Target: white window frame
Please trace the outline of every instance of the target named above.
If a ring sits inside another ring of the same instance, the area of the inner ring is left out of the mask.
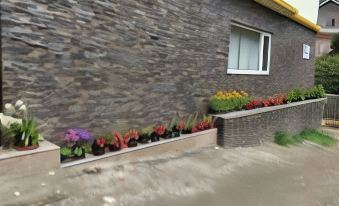
[[[230,74],[241,74],[260,75],[269,75],[270,68],[271,48],[271,34],[269,33],[258,30],[235,23],[232,23],[231,26],[234,26],[257,32],[258,33],[260,34],[259,50],[259,70],[251,70],[233,69],[227,68],[227,73]],[[262,69],[263,61],[263,57],[264,41],[264,37],[269,37],[268,54],[267,67],[267,71],[263,71]]]

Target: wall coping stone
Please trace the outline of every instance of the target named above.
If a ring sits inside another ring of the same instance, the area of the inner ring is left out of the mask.
[[[217,117],[224,119],[232,119],[249,116],[267,112],[284,109],[286,108],[293,107],[306,104],[317,102],[325,101],[328,98],[318,98],[320,99],[316,99],[306,100],[298,102],[290,103],[282,105],[266,107],[249,110],[239,111],[231,112],[223,114],[211,114],[212,116]]]

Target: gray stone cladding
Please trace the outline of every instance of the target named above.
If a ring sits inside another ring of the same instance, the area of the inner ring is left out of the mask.
[[[249,91],[252,95],[260,97],[282,92],[297,86],[312,87],[314,80],[313,52],[310,60],[302,60],[302,43],[309,44],[314,51],[315,37],[314,32],[250,0],[88,0],[32,0],[28,1],[10,0],[1,0],[2,18],[2,34],[3,88],[4,102],[11,102],[21,98],[30,105],[31,112],[37,119],[45,138],[57,143],[66,128],[79,127],[88,129],[97,135],[113,130],[124,130],[167,120],[177,113],[185,115],[198,111],[205,112],[208,98],[219,89],[236,89]],[[230,25],[232,21],[241,23],[272,33],[271,67],[269,76],[253,75],[228,75],[227,72]]]

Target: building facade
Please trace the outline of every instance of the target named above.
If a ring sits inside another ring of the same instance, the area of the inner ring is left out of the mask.
[[[335,0],[321,0],[320,3],[319,8],[318,23],[322,28],[318,34],[317,33],[316,46],[316,56],[320,56],[320,55],[329,53],[331,50],[331,39],[333,34],[338,33],[339,33],[339,1]]]
[[[227,0],[189,1],[169,0],[164,1],[150,0],[133,1],[83,0],[79,1],[61,0],[51,2],[47,0],[34,0],[26,2],[11,0],[3,0],[1,4],[2,8],[2,30],[3,92],[4,102],[12,102],[17,99],[22,99],[30,105],[30,109],[41,125],[41,130],[47,139],[57,142],[59,137],[67,128],[82,127],[95,132],[144,126],[148,124],[167,120],[177,113],[184,115],[198,111],[206,112],[207,101],[214,92],[221,89],[236,89],[248,91],[252,96],[262,97],[286,91],[296,86],[309,87],[314,84],[314,65],[315,31],[252,0]],[[305,46],[309,48],[307,58],[305,58]]]

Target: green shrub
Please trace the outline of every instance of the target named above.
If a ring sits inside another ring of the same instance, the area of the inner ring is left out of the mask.
[[[317,84],[321,84],[323,85],[326,92],[327,93],[335,94],[339,94],[339,54],[335,54],[337,55],[325,55],[320,57],[316,59],[316,63],[315,82]]]
[[[322,85],[318,85],[308,89],[298,88],[293,89],[289,91],[287,96],[287,100],[289,103],[294,102],[306,100],[310,99],[314,99],[321,98],[325,97],[325,91]]]
[[[338,50],[339,48],[339,33],[337,33],[332,36],[331,45],[331,49],[336,50]]]

